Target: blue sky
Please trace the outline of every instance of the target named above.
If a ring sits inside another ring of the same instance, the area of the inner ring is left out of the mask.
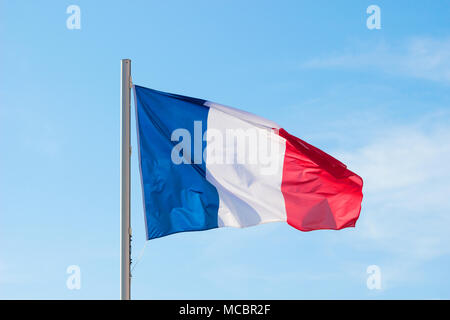
[[[450,120],[450,4],[446,1],[130,1],[121,5],[108,1],[1,1],[0,6],[0,235],[0,299],[115,299],[119,297],[119,112],[120,58],[131,58],[133,82],[146,87],[207,99],[259,114],[282,125],[286,130],[339,158],[365,179],[362,217],[354,229],[303,233],[279,222],[241,230],[229,228],[173,235],[146,243],[137,154],[132,155],[132,200],[133,256],[143,255],[133,272],[132,297],[138,299],[168,298],[347,299],[450,298],[450,232]],[[81,30],[68,30],[66,8],[73,3],[81,8]],[[368,30],[366,8],[373,3],[381,8],[381,30]],[[376,264],[381,270],[382,290],[368,290],[366,268]],[[78,265],[81,270],[81,290],[69,290],[66,286],[68,265]],[[132,145],[137,146],[133,126]]]

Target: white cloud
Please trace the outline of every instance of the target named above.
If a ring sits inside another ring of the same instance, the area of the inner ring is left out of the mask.
[[[338,54],[321,58],[315,58],[301,65],[305,68],[338,68],[381,71],[386,73],[397,74],[449,84],[450,84],[450,38],[443,39],[423,38],[416,37],[399,45],[388,45],[383,43],[371,44],[370,47],[356,47],[343,54]]]
[[[362,176],[364,180],[364,197],[362,214],[357,229],[357,234],[365,245],[378,249],[394,253],[398,257],[419,261],[450,253],[450,230],[450,129],[448,125],[442,127],[428,123],[428,125],[405,127],[388,131],[376,140],[355,152],[343,153],[339,156],[350,168]]]

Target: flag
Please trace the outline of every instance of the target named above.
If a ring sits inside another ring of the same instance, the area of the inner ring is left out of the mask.
[[[196,231],[224,227],[247,227],[270,222],[286,222],[297,230],[308,231],[322,229],[339,229],[355,226],[361,210],[363,180],[342,163],[326,153],[287,132],[274,122],[244,111],[204,100],[150,89],[134,85],[140,170],[146,223],[147,239],[153,239],[179,232]]]

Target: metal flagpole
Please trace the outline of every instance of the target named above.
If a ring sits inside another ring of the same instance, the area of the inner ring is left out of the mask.
[[[121,63],[121,163],[121,186],[120,193],[121,197],[120,204],[121,208],[120,215],[120,227],[121,231],[120,242],[121,240],[120,249],[121,253],[120,260],[120,295],[122,300],[130,300],[130,291],[131,279],[130,268],[131,260],[130,256],[131,252],[131,237],[130,214],[130,158],[131,154],[130,137],[130,102],[131,80],[131,60],[122,58]]]

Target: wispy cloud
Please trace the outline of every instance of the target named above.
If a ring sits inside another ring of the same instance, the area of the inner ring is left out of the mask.
[[[335,53],[334,55],[317,58],[312,59],[302,64],[302,68],[340,68],[358,70],[365,70],[392,74],[396,74],[443,83],[450,85],[450,38],[440,39],[415,37],[398,45],[390,45],[385,43],[371,44],[368,46],[358,46],[350,49],[343,53]]]
[[[447,229],[450,224],[450,126],[430,123],[387,130],[372,143],[351,153],[343,153],[340,157],[365,179],[364,191],[363,214],[361,218],[358,233],[366,245],[394,253],[400,257],[420,261],[450,253],[450,234]],[[434,119],[438,123],[442,121]]]

